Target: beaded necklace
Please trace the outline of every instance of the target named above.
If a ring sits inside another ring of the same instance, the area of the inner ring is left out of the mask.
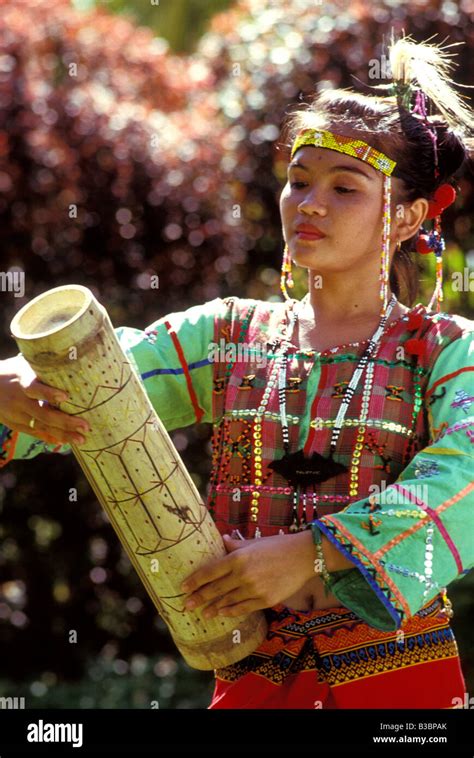
[[[293,302],[291,308],[290,324],[287,335],[283,339],[281,344],[283,348],[281,353],[277,355],[271,370],[267,385],[264,391],[261,403],[258,408],[255,415],[253,430],[253,440],[255,475],[255,484],[258,485],[262,483],[262,457],[261,453],[262,443],[262,421],[269,398],[276,381],[282,363],[286,364],[288,349],[293,332],[297,317],[297,312]],[[256,523],[258,519],[260,490],[253,490],[250,508],[250,520]],[[255,534],[255,538],[261,537],[261,533],[257,523]],[[286,409],[284,407],[283,412],[284,423],[287,424]],[[278,340],[275,340],[271,345],[275,351]],[[280,420],[282,417],[282,412],[280,407]]]
[[[388,319],[397,301],[397,297],[393,294],[390,301],[353,374],[350,382],[345,391],[333,428],[328,457],[315,452],[308,456],[312,440],[310,433],[305,445],[301,450],[290,454],[288,422],[286,411],[286,395],[288,352],[298,315],[298,311],[292,303],[289,327],[281,345],[281,352],[277,354],[259,407],[256,412],[254,428],[255,470],[255,485],[261,484],[261,473],[262,421],[269,398],[278,378],[279,407],[284,451],[283,457],[270,463],[269,468],[282,475],[293,487],[293,522],[289,528],[291,532],[306,528],[306,497],[308,485],[319,483],[347,470],[347,466],[335,461],[333,457],[348,407],[364,371],[366,369],[359,429],[356,444],[356,451],[360,457],[370,396],[372,387],[374,366],[368,362],[378,346]],[[256,490],[252,494],[250,519],[257,524],[255,534],[256,539],[262,535],[258,526],[259,498],[260,493]],[[298,506],[300,495],[300,487],[303,491],[303,517],[298,520]],[[314,517],[315,494],[313,490],[313,521]],[[353,481],[351,474],[351,486]]]

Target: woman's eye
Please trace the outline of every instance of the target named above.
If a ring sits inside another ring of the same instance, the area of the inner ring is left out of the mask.
[[[357,190],[346,188],[348,187],[337,186],[339,187],[335,187],[335,191],[340,194],[346,194],[353,193]],[[293,188],[299,189],[305,186],[307,186],[305,182],[297,181],[290,183],[290,187]]]

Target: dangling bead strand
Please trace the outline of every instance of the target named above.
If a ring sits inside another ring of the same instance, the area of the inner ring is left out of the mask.
[[[261,454],[262,442],[262,422],[271,393],[277,381],[281,377],[280,368],[282,361],[286,366],[288,345],[291,340],[297,316],[296,309],[293,307],[288,333],[283,342],[282,348],[283,352],[276,356],[267,385],[264,391],[261,403],[256,412],[253,433],[255,476],[256,482],[261,481],[262,465],[262,458]],[[250,518],[252,522],[258,523],[259,502],[260,492],[256,488],[252,493],[252,497],[250,511],[251,511]],[[257,523],[255,534],[255,538],[261,537],[261,532]],[[289,448],[289,433],[287,427],[285,439]],[[285,420],[287,423],[286,412],[285,414]]]
[[[286,392],[287,376],[288,356],[286,350],[280,362],[278,390],[280,415],[283,442],[284,454],[289,453],[289,433],[286,409]],[[294,487],[293,494],[293,506],[292,513],[293,515],[292,522],[289,528],[289,532],[295,532],[299,530],[298,514],[299,498],[300,491],[298,487]],[[295,313],[295,322],[297,317]]]
[[[353,397],[361,376],[365,369],[377,346],[382,335],[387,321],[397,300],[396,296],[392,295],[389,305],[385,313],[381,319],[378,328],[370,340],[368,345],[356,369],[346,390],[337,414],[331,437],[330,450],[332,454],[335,451],[337,442],[348,407]]]
[[[288,249],[288,247],[285,243],[282,266],[281,270],[280,287],[284,297],[287,300],[291,300],[291,299],[287,292],[286,285],[291,289],[294,287],[294,282],[292,277],[291,264],[291,256]]]
[[[382,242],[380,280],[380,298],[383,302],[381,312],[383,316],[387,308],[387,302],[389,271],[390,240],[391,222],[391,177],[385,175],[383,181],[383,200],[384,204],[383,211],[383,229]]]

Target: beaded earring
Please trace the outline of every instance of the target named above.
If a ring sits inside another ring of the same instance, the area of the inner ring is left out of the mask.
[[[440,304],[443,300],[443,269],[442,254],[445,248],[445,242],[441,230],[441,213],[456,200],[456,189],[449,184],[445,183],[438,187],[434,195],[434,200],[429,202],[429,209],[426,218],[433,220],[433,229],[428,233],[422,226],[416,245],[417,253],[424,254],[434,253],[436,257],[435,284],[434,292],[428,305],[428,309],[431,310],[436,299],[437,305],[437,312],[440,312]]]
[[[428,233],[422,228],[416,247],[418,253],[425,254],[432,252],[436,255],[435,274],[435,286],[433,294],[427,308],[431,311],[436,300],[438,313],[440,310],[440,305],[443,300],[442,282],[443,278],[443,267],[442,254],[445,248],[445,243],[441,233],[441,214],[444,209],[454,202],[456,195],[454,187],[447,183],[443,183],[436,189],[433,200],[429,204],[428,219],[433,219],[433,229]],[[420,116],[433,145],[434,169],[434,178],[436,183],[440,174],[438,162],[437,130],[428,121],[427,98],[420,87],[417,91],[415,106],[411,112]]]
[[[387,307],[388,297],[389,269],[391,218],[391,178],[388,174],[383,176],[383,197],[384,201],[383,212],[383,228],[380,271],[379,277],[380,285],[380,298],[383,303],[382,305],[381,316],[385,315]]]
[[[287,292],[286,285],[290,288],[294,288],[294,280],[293,282],[291,267],[292,269],[292,262],[288,247],[285,242],[285,245],[281,270],[280,284],[280,288],[286,301],[291,299]]]

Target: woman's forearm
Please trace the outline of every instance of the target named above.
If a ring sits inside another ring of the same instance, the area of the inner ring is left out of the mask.
[[[350,568],[354,568],[354,563],[344,557],[342,553],[327,539],[325,535],[322,535],[322,549],[327,569],[330,572]],[[308,568],[307,576],[305,572],[305,581],[315,575],[314,562],[316,557],[312,531],[308,529],[295,536],[300,543],[300,549],[306,552],[307,556],[305,562]]]

